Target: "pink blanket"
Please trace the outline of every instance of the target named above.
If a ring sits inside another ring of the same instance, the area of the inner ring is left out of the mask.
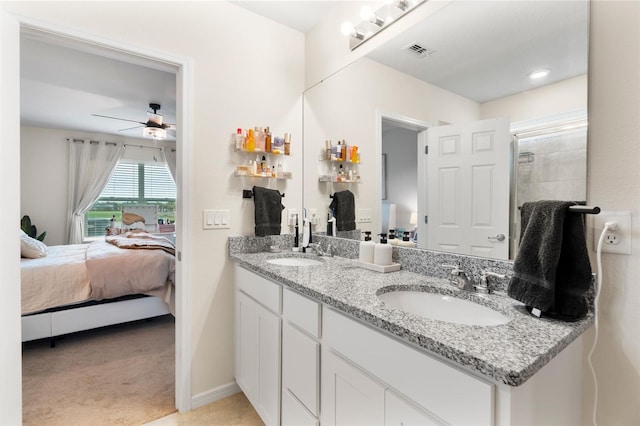
[[[123,249],[109,243],[93,243],[88,247],[86,263],[89,279],[91,286],[91,298],[97,300],[112,298],[130,294],[151,294],[158,295],[166,299],[170,296],[174,282],[175,272],[175,256],[166,252],[164,248],[156,250],[144,249]],[[106,237],[110,238],[127,238],[125,237]],[[174,245],[165,239],[170,246]]]

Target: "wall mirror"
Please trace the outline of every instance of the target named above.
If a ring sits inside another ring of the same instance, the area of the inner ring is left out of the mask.
[[[304,93],[304,206],[320,217],[314,231],[324,233],[331,194],[348,188],[355,195],[357,228],[375,235],[392,227],[415,233],[418,248],[512,260],[517,250],[519,204],[540,199],[566,199],[580,201],[586,200],[587,85],[589,1],[562,2],[552,1],[455,1]],[[341,140],[358,147],[359,162],[329,160],[326,153],[327,141],[335,145]],[[466,151],[473,153],[485,151],[491,154],[477,159],[462,155]],[[535,70],[549,72],[533,80]],[[480,242],[467,241],[476,232]],[[439,237],[445,231],[456,235]]]

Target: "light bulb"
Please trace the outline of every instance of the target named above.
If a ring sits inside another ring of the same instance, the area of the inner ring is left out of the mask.
[[[549,75],[551,71],[550,69],[538,69],[540,70],[536,70],[529,73],[528,76],[531,80],[535,80],[543,78]]]
[[[363,20],[369,21],[374,17],[374,13],[370,6],[363,6],[361,10],[361,11],[360,15]]]
[[[342,23],[341,28],[341,33],[346,36],[350,35],[352,34],[354,30],[354,26],[348,21],[346,21]]]

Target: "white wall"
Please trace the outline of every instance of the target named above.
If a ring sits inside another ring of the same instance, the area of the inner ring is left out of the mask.
[[[380,232],[381,226],[380,210],[381,198],[381,149],[379,137],[375,130],[380,128],[380,114],[391,114],[395,117],[403,117],[430,123],[470,121],[478,118],[478,104],[472,101],[406,75],[366,58],[360,58],[345,69],[305,92],[305,158],[304,205],[308,208],[315,208],[322,213],[326,212],[330,202],[329,195],[341,190],[348,189],[354,193],[356,200],[356,209],[372,209],[372,223],[356,224],[363,231]],[[317,181],[326,169],[326,165],[319,160],[324,152],[325,140],[332,140],[334,144],[343,139],[349,144],[358,145],[362,163],[358,167],[362,184],[333,184]],[[323,222],[316,230],[324,231],[326,226]]]
[[[640,25],[640,2],[592,1],[591,6],[591,22],[589,84],[589,173],[588,182],[589,202],[606,210],[630,210],[633,214],[632,255],[604,254],[603,259],[603,286],[600,306],[601,310],[599,342],[594,356],[599,386],[598,425],[623,425],[640,424],[640,341],[639,337],[640,319],[640,166]],[[585,414],[590,420],[593,389],[589,371],[586,367],[584,372],[588,386],[584,389]]]
[[[586,110],[588,97],[587,76],[583,75],[517,94],[480,104],[481,119],[509,116],[512,123],[522,121],[564,114],[571,112]]]
[[[278,188],[286,192],[285,205],[301,207],[301,95],[304,84],[304,38],[302,34],[226,2],[153,2],[153,19],[141,19],[149,14],[149,2],[73,2],[62,7],[56,2],[1,3],[4,9],[49,24],[84,32],[115,41],[191,59],[193,64],[191,119],[193,142],[191,173],[193,182],[189,195],[191,217],[185,219],[191,223],[190,246],[183,249],[190,255],[191,299],[192,369],[192,395],[201,395],[233,381],[233,326],[232,267],[227,259],[226,244],[228,235],[253,234],[253,203],[242,199],[240,190],[250,188],[254,183],[231,177],[238,158],[230,148],[229,137],[237,127],[262,126],[269,125],[276,134],[292,132],[292,155],[287,161],[295,179],[279,184]],[[201,230],[202,209],[230,209],[232,221],[230,230],[206,231]]]
[[[8,224],[6,237],[0,253],[0,269],[2,273],[0,284],[3,288],[3,295],[0,299],[0,380],[0,421],[5,424],[16,425],[21,424],[22,412],[21,349],[21,331],[19,326],[20,308],[19,231],[18,227],[10,224],[17,224],[19,220],[20,181],[19,112],[19,70],[15,67],[6,67],[1,65],[19,63],[19,40],[17,23],[0,8],[0,94],[0,132],[2,139],[0,146],[0,197],[2,204],[0,211],[0,223]]]

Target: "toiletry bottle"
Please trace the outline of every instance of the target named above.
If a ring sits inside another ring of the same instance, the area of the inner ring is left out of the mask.
[[[238,128],[235,135],[234,142],[234,151],[238,151],[242,150],[243,146],[244,140],[243,130],[240,128]]]
[[[366,263],[370,263],[370,264],[374,263],[374,252],[376,244],[371,240],[371,231],[365,231],[364,241],[360,243],[359,250],[359,261]]]
[[[331,160],[331,140],[326,140],[325,143],[325,159],[327,160]]]
[[[260,167],[261,173],[264,177],[265,174],[269,169],[266,162],[266,158],[263,154],[261,161],[260,162]]]
[[[299,251],[299,231],[298,218],[298,214],[295,214],[295,219],[294,238],[294,247],[291,249],[294,251]]]
[[[336,228],[336,220],[334,216],[331,211],[328,213],[327,230],[327,236],[331,236],[335,237],[337,229]]]
[[[285,133],[284,138],[284,154],[286,155],[290,155],[290,139],[291,137],[289,133]]]
[[[395,230],[393,229],[389,229],[388,238],[387,244],[394,245],[396,246],[400,244],[397,242],[401,240],[398,238],[396,238]]]
[[[272,135],[269,127],[266,127],[265,136],[265,150],[266,152],[271,153],[272,149],[271,144],[272,146]]]
[[[254,130],[252,129],[248,129],[246,143],[246,151],[251,152],[255,151],[255,139]]]
[[[382,233],[377,235],[381,236],[380,237],[380,243],[375,244],[374,257],[374,263],[378,265],[384,266],[392,264],[392,254],[393,248],[387,242],[387,233]]]
[[[358,146],[355,146],[355,145],[351,147],[351,160],[349,160],[353,163],[357,163],[358,161]]]
[[[416,245],[410,238],[410,233],[409,231],[405,231],[401,241],[397,242],[399,246],[408,247],[415,247]]]

